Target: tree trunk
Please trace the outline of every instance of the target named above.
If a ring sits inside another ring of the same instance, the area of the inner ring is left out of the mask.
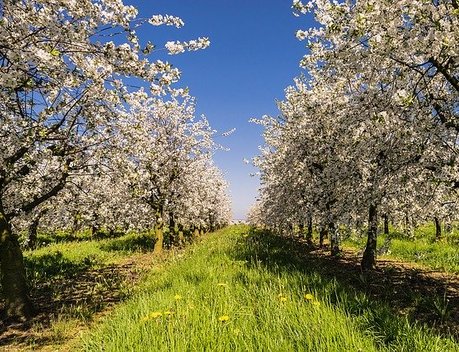
[[[156,241],[155,242],[153,252],[155,254],[161,254],[163,249],[164,237],[163,226],[162,222],[157,222],[154,227],[154,232]]]
[[[300,238],[303,238],[304,232],[304,223],[302,222],[300,222],[298,226],[299,234]]]
[[[195,239],[199,238],[199,228],[197,226],[193,226],[191,229],[191,237],[193,240],[197,240]]]
[[[182,246],[185,242],[185,238],[183,229],[183,225],[179,224],[178,227],[178,237],[179,245]]]
[[[441,223],[438,217],[434,217],[435,227],[435,241],[440,241],[442,236],[441,229]]]
[[[91,226],[91,235],[92,237],[96,237],[100,235],[100,226],[98,222],[99,216],[97,213],[93,213],[93,222]]]
[[[328,231],[326,227],[325,226],[321,226],[320,230],[319,241],[319,247],[322,248],[323,248],[324,239],[328,236]]]
[[[37,245],[37,236],[38,228],[40,217],[35,217],[32,221],[28,229],[28,236],[26,244],[27,249],[35,249]]]
[[[312,241],[313,230],[312,221],[312,216],[308,216],[307,222],[307,226],[306,241],[309,246],[310,246],[313,244]]]
[[[17,237],[12,233],[10,225],[4,215],[0,212],[0,263],[1,281],[5,303],[7,317],[15,321],[24,321],[33,316],[33,309],[32,304],[28,296],[28,289],[23,258]]]
[[[331,256],[335,256],[339,255],[340,251],[339,244],[339,234],[334,222],[329,222],[328,227],[328,229],[330,237],[330,244]]]
[[[95,237],[99,236],[100,232],[100,228],[98,224],[95,224],[91,225],[91,237]]]
[[[81,223],[80,225],[81,215],[79,214],[75,214],[73,217],[72,227],[71,230],[72,234],[74,234],[81,229]]]
[[[366,247],[362,259],[361,264],[362,270],[373,270],[376,266],[376,257],[377,239],[378,217],[377,210],[377,205],[372,203],[369,208],[368,229],[368,234]]]
[[[177,230],[175,221],[174,216],[172,212],[169,212],[169,230],[170,240],[171,244],[177,245],[178,244],[177,233],[178,232]]]
[[[385,235],[389,235],[389,218],[387,214],[387,213],[383,215],[384,227],[384,233]]]

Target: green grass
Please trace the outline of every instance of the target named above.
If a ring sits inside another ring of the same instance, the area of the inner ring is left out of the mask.
[[[143,278],[147,270],[146,265],[156,265],[170,260],[176,253],[170,252],[158,257],[153,256],[152,250],[154,245],[154,239],[151,235],[132,233],[113,238],[107,236],[91,237],[88,232],[74,235],[62,232],[55,236],[40,234],[40,248],[24,251],[24,260],[32,297],[39,312],[28,328],[26,339],[12,339],[8,346],[15,350],[38,350],[43,347],[47,347],[51,350],[68,350],[67,342],[84,327],[90,325],[96,315],[114,303],[125,300],[132,295],[138,282]]]
[[[116,238],[97,240],[95,239],[70,242],[60,241],[53,243],[35,250],[29,250],[24,252],[24,256],[27,275],[32,286],[41,281],[56,278],[70,277],[88,269],[98,268],[117,263],[134,252],[147,251],[152,249],[154,244],[154,238],[143,234],[136,234],[132,233]]]
[[[304,266],[278,237],[251,231],[246,226],[229,227],[210,235],[200,243],[193,244],[182,258],[164,267],[153,270],[138,291],[136,295],[121,305],[101,323],[84,336],[78,348],[87,351],[440,351],[458,351],[459,345],[448,338],[441,338],[428,329],[417,325],[394,314],[390,307],[380,302],[373,302],[364,294],[322,275],[313,267]],[[305,299],[309,293],[314,299]]]
[[[448,234],[444,234],[441,241],[435,242],[435,230],[433,225],[427,224],[416,228],[413,239],[391,228],[391,236],[390,253],[381,256],[381,258],[389,258],[418,263],[429,268],[456,274],[459,274],[459,231],[456,229]],[[365,233],[361,236],[354,235],[348,238],[342,243],[346,246],[360,249],[364,247],[366,242]],[[378,247],[384,243],[385,235],[378,235]]]

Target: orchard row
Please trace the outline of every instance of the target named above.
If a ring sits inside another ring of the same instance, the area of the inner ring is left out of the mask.
[[[313,15],[320,27],[297,32],[298,39],[306,41],[308,49],[300,64],[308,73],[296,79],[296,85],[286,89],[285,99],[279,103],[280,117],[265,117],[255,122],[265,126],[265,146],[254,162],[260,169],[262,186],[260,200],[251,211],[251,221],[282,232],[309,227],[309,237],[313,222],[323,235],[329,233],[332,255],[339,254],[339,228],[366,225],[368,238],[362,261],[363,269],[375,267],[377,227],[381,218],[397,223],[427,221],[458,221],[459,164],[459,3],[455,0],[426,1],[422,0],[378,1],[370,0],[348,1],[313,0],[306,3],[295,0],[292,5],[297,14]]]
[[[89,227],[98,230],[130,229],[155,232],[159,251],[162,244],[163,229],[176,230],[202,230],[224,225],[229,221],[230,209],[224,178],[212,161],[212,155],[219,147],[213,140],[214,132],[204,117],[196,118],[194,102],[186,89],[172,87],[180,78],[180,71],[167,62],[151,59],[157,50],[151,42],[142,43],[135,31],[142,25],[183,27],[183,20],[167,15],[155,15],[146,19],[138,18],[137,8],[123,4],[122,0],[63,0],[18,1],[6,0],[0,4],[0,253],[1,285],[9,318],[28,318],[32,313],[18,233],[30,231],[29,245],[33,246],[39,226],[50,232],[57,229],[76,230]],[[206,37],[185,42],[171,41],[164,44],[170,54],[206,48],[210,43]]]

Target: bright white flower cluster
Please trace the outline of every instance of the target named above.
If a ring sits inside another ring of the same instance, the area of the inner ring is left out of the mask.
[[[184,26],[184,23],[182,19],[178,17],[169,15],[154,15],[147,21],[151,24],[155,26],[165,25],[170,26],[175,26],[176,28],[180,28]]]
[[[200,38],[186,42],[174,41],[170,41],[165,44],[166,49],[168,50],[170,55],[180,54],[186,51],[195,51],[205,49],[210,46],[210,42],[209,38],[205,37],[200,37]]]

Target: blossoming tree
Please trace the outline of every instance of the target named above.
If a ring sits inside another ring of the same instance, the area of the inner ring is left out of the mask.
[[[4,0],[0,5],[0,104],[1,118],[0,131],[2,142],[0,148],[0,265],[2,277],[1,281],[9,318],[31,316],[32,308],[28,298],[23,261],[16,234],[12,232],[11,223],[17,216],[30,212],[62,191],[72,174],[85,169],[90,158],[90,150],[103,145],[113,135],[109,122],[117,119],[125,103],[125,96],[130,92],[123,81],[135,77],[144,81],[153,94],[159,95],[168,93],[170,84],[178,80],[180,72],[168,63],[150,60],[149,55],[155,49],[151,43],[141,44],[135,30],[141,21],[137,19],[137,10],[132,6],[125,6],[121,0],[108,0],[22,1]],[[208,39],[201,38],[187,43],[171,42],[166,44],[172,53],[203,48],[209,44]],[[152,25],[172,25],[180,27],[184,24],[180,19],[172,16],[155,15],[147,21]]]

